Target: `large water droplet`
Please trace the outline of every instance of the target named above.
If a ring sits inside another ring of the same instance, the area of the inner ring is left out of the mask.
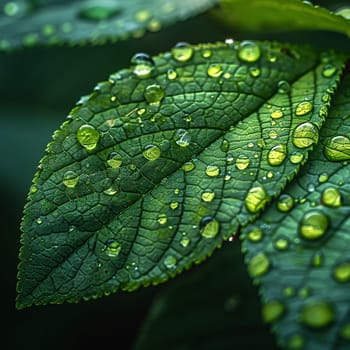
[[[220,224],[217,220],[210,216],[206,216],[201,219],[199,227],[200,228],[200,232],[203,237],[208,239],[216,237],[219,232],[220,228]]]
[[[257,227],[256,227],[252,229],[247,233],[247,238],[252,242],[258,242],[262,240],[263,236],[263,232],[261,228]]]
[[[331,161],[345,161],[350,160],[350,140],[349,138],[345,136],[339,135],[340,136],[331,137],[333,138],[329,139],[324,149],[324,153],[327,159]]]
[[[213,177],[215,177],[219,175],[220,173],[220,168],[216,165],[208,165],[206,168],[205,172],[208,176]]]
[[[161,152],[158,146],[151,144],[146,146],[143,152],[143,155],[147,160],[152,161],[156,160],[160,157],[161,153]]]
[[[301,237],[307,240],[315,240],[324,236],[327,230],[329,223],[328,217],[320,211],[315,210],[311,210],[304,215],[300,223],[299,229],[299,233]]]
[[[201,196],[201,199],[205,202],[212,202],[212,201],[215,197],[215,192],[209,189],[204,190]]]
[[[242,170],[246,169],[249,165],[250,164],[250,160],[248,156],[244,155],[239,155],[236,160],[235,165],[237,169]]]
[[[164,264],[166,268],[171,269],[175,268],[176,266],[177,260],[174,256],[170,255],[168,255],[164,260]]]
[[[293,164],[298,164],[302,162],[304,158],[304,154],[300,152],[296,151],[292,153],[290,157],[290,162]]]
[[[282,212],[286,212],[290,211],[293,207],[294,203],[294,201],[293,197],[288,194],[282,194],[279,198],[277,202],[277,209],[281,211]]]
[[[335,188],[333,188],[329,187],[331,188],[327,188],[322,192],[321,199],[322,203],[327,206],[332,207],[340,207],[342,204],[342,198],[340,192]]]
[[[260,59],[261,54],[261,50],[259,46],[255,43],[251,41],[244,41],[242,42],[241,42],[238,48],[238,58],[243,61],[248,62],[255,62]]]
[[[313,107],[313,105],[312,103],[308,101],[304,101],[304,102],[299,103],[296,108],[295,114],[298,116],[302,116],[307,114],[312,111]]]
[[[122,162],[122,157],[120,153],[116,152],[111,152],[108,157],[107,162],[108,165],[113,168],[117,168],[121,166]]]
[[[88,151],[93,151],[96,147],[100,137],[100,135],[99,131],[94,128],[93,126],[86,124],[84,124],[78,129],[77,134],[77,139],[82,146]]]
[[[280,318],[284,313],[286,309],[285,310],[285,305],[281,302],[277,300],[272,300],[263,305],[262,312],[263,320],[268,323],[270,323],[274,322]]]
[[[262,209],[268,201],[269,197],[266,192],[264,188],[259,186],[260,187],[254,187],[250,189],[245,199],[245,205],[249,212],[254,213],[256,213]]]
[[[289,240],[285,238],[278,238],[274,243],[274,247],[278,250],[283,251],[288,249],[289,247]]]
[[[268,153],[267,158],[269,164],[273,166],[277,166],[283,163],[287,155],[287,149],[286,145],[282,144],[280,144],[271,148]]]
[[[180,62],[185,62],[189,60],[190,60],[193,55],[193,49],[190,44],[189,44],[185,42],[179,42],[171,51],[172,55],[174,59]]]
[[[156,105],[159,104],[164,97],[165,95],[164,91],[162,87],[156,84],[152,84],[152,85],[147,86],[144,93],[144,96],[147,102],[152,105]]]
[[[259,253],[256,255],[249,261],[248,266],[248,271],[251,277],[258,277],[263,275],[267,273],[270,267],[270,262],[267,256],[263,253]]]
[[[111,18],[117,15],[121,12],[121,8],[117,1],[109,0],[103,0],[95,1],[97,0],[92,0],[84,3],[83,7],[81,9],[78,14],[80,18],[94,21],[98,21]]]
[[[137,53],[132,57],[131,62],[134,66],[133,73],[140,78],[145,78],[149,77],[154,69],[155,64],[152,58],[152,57],[145,53]]]
[[[182,167],[182,170],[186,171],[184,172],[189,172],[195,169],[195,165],[193,161],[188,161],[190,162],[185,162]]]
[[[299,125],[294,129],[293,136],[293,143],[296,147],[301,148],[306,148],[318,142],[319,134],[319,132],[317,126],[311,123],[307,122],[306,122]]]
[[[191,140],[191,136],[189,132],[187,130],[183,129],[178,129],[175,134],[174,138],[177,145],[178,145],[181,147],[186,147],[190,145]]]
[[[108,239],[105,243],[103,250],[108,256],[113,258],[118,256],[121,250],[121,246],[119,242],[114,239]]]
[[[77,184],[79,180],[79,177],[77,173],[69,170],[70,171],[66,171],[63,176],[63,181],[62,181],[65,186],[69,188],[74,188]]]
[[[223,72],[223,69],[221,65],[217,64],[212,64],[208,67],[207,72],[208,76],[216,78],[221,76]]]
[[[350,262],[345,262],[337,265],[333,270],[333,276],[336,281],[341,282],[346,282],[350,281]]]
[[[326,64],[323,68],[322,75],[327,78],[329,78],[331,77],[336,73],[337,69],[334,65],[330,64]]]
[[[311,328],[318,329],[328,326],[334,321],[334,311],[332,307],[329,303],[320,301],[318,302],[314,302],[304,305],[301,311],[300,320],[303,324]]]
[[[275,119],[279,119],[279,118],[283,117],[284,114],[282,110],[276,110],[272,112],[271,113],[271,118]]]

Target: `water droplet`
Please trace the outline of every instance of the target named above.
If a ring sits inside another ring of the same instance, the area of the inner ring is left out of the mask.
[[[37,186],[33,185],[30,187],[30,193],[34,194],[34,192],[35,194],[38,190]]]
[[[262,240],[263,236],[263,232],[261,228],[255,227],[247,233],[247,238],[252,242],[258,242]]]
[[[37,224],[40,225],[43,223],[43,220],[39,217],[36,221]]]
[[[87,20],[98,21],[111,18],[117,15],[121,12],[121,7],[117,2],[110,0],[98,0],[100,1],[93,0],[85,2],[85,3],[78,13],[79,17]]]
[[[271,118],[276,119],[278,119],[284,116],[284,114],[282,110],[276,110],[271,113]]]
[[[322,328],[328,326],[333,322],[334,318],[334,311],[331,305],[325,302],[320,301],[318,302],[314,302],[304,305],[301,311],[300,320],[303,324],[311,328],[317,329]]]
[[[202,52],[202,57],[204,58],[208,58],[212,56],[212,52],[209,50],[207,49]]]
[[[320,211],[315,210],[311,210],[304,215],[301,221],[299,229],[299,233],[301,237],[307,240],[315,240],[324,236],[327,230],[329,223],[328,217]]]
[[[314,267],[320,267],[322,266],[324,261],[324,257],[323,253],[319,252],[315,252],[312,257],[311,264]]]
[[[30,13],[33,8],[33,6],[31,2],[21,0],[23,1],[10,1],[5,4],[3,8],[3,12],[6,16],[11,17],[20,18]]]
[[[194,52],[193,49],[190,44],[189,44],[185,42],[179,42],[171,51],[172,55],[174,59],[180,62],[186,62],[192,58]]]
[[[118,193],[119,191],[119,190],[118,186],[114,185],[103,191],[106,195],[112,196]]]
[[[220,146],[220,150],[225,153],[227,153],[228,152],[230,148],[230,144],[229,141],[228,141],[224,139],[221,144]]]
[[[290,297],[295,295],[295,291],[293,287],[286,287],[285,289],[284,287],[283,293],[286,297]]]
[[[244,155],[239,155],[236,160],[235,165],[237,169],[242,170],[246,169],[249,165],[250,164],[250,160],[248,156]]]
[[[249,212],[254,213],[256,213],[262,209],[268,201],[269,197],[266,192],[264,188],[259,186],[260,187],[254,187],[250,189],[245,199],[245,205]]]
[[[293,136],[293,143],[296,147],[301,148],[306,148],[318,142],[319,134],[319,132],[317,126],[311,123],[307,122],[299,125],[294,129]]]
[[[256,255],[249,261],[248,266],[248,271],[250,276],[253,277],[258,277],[263,275],[267,273],[270,267],[270,262],[267,256],[263,253],[259,253]]]
[[[121,166],[122,162],[122,157],[120,153],[116,152],[111,152],[108,157],[107,162],[108,165],[112,168],[117,168]]]
[[[63,183],[66,187],[70,188],[74,188],[77,184],[79,180],[79,177],[76,172],[72,171],[69,170],[64,173],[63,179]]]
[[[216,165],[208,165],[206,168],[205,172],[208,176],[213,177],[215,177],[219,175],[220,173],[220,168]]]
[[[285,238],[281,238],[277,239],[274,243],[274,247],[278,250],[283,251],[288,249],[289,247],[289,240]]]
[[[105,243],[103,250],[108,256],[113,258],[118,256],[121,250],[121,246],[119,242],[114,239],[108,239]]]
[[[180,245],[185,248],[189,245],[190,241],[191,240],[187,237],[183,237],[180,241]]]
[[[160,21],[156,19],[151,19],[153,20],[150,20],[147,26],[147,29],[152,32],[156,32],[160,30],[162,26],[161,22]]]
[[[238,51],[238,58],[243,61],[248,62],[255,62],[260,59],[261,54],[261,50],[259,46],[255,43],[251,41],[244,41],[239,44]]]
[[[268,153],[267,158],[269,164],[273,166],[277,166],[283,163],[287,155],[287,149],[286,145],[282,144],[280,144],[271,148]]]
[[[219,232],[220,228],[220,224],[217,220],[210,216],[206,216],[201,219],[199,226],[201,235],[205,238],[209,238],[208,239],[216,237]]]
[[[276,139],[278,136],[278,134],[276,130],[271,130],[270,129],[269,134],[270,139]]]
[[[321,173],[318,178],[318,181],[321,183],[323,183],[329,180],[327,179],[329,178],[327,173]]]
[[[252,77],[256,77],[260,76],[261,72],[261,70],[257,67],[250,67],[249,70],[249,72]]]
[[[174,190],[174,194],[177,195],[180,193],[180,189],[179,188],[175,188]]]
[[[161,152],[158,146],[151,144],[146,146],[143,152],[143,155],[147,160],[152,161],[156,160],[160,157],[161,153]]]
[[[191,136],[189,132],[187,130],[183,129],[178,129],[175,134],[174,138],[177,145],[178,145],[181,147],[186,147],[190,145],[191,140]]]
[[[172,210],[174,210],[178,208],[179,206],[179,202],[171,202],[170,205],[169,205]]]
[[[342,328],[340,332],[340,335],[345,339],[350,340],[350,323],[346,323],[348,324],[345,324]]]
[[[263,305],[262,312],[263,320],[268,323],[271,323],[279,319],[285,312],[285,305],[281,302],[277,300],[272,300]]]
[[[350,160],[350,140],[349,138],[345,136],[340,135],[338,136],[332,137],[332,138],[328,140],[327,144],[324,149],[324,153],[327,159],[331,161],[345,161]]]
[[[282,212],[286,212],[290,211],[293,207],[294,203],[294,201],[293,197],[288,194],[282,194],[279,198],[277,204],[277,209]]]
[[[168,256],[164,259],[164,264],[166,268],[171,269],[175,268],[176,266],[177,260],[174,256],[170,255]]]
[[[336,281],[341,282],[346,282],[350,281],[350,262],[345,262],[337,265],[333,270],[333,276]]]
[[[173,80],[176,79],[177,75],[176,71],[173,69],[169,69],[167,72],[167,76],[169,80]]]
[[[201,198],[204,202],[212,202],[212,201],[215,197],[215,192],[209,189],[207,189],[202,193]]]
[[[190,161],[189,162],[185,162],[182,167],[182,170],[186,171],[184,172],[189,172],[195,169],[195,166],[194,162]]]
[[[328,78],[332,77],[336,72],[337,70],[337,68],[331,64],[328,64],[323,67],[322,75],[327,78]]]
[[[286,94],[290,92],[290,85],[287,81],[281,80],[283,81],[279,81],[277,87],[278,88],[278,92],[282,94]]]
[[[161,100],[163,99],[165,95],[164,91],[162,87],[156,84],[152,84],[152,85],[147,86],[144,93],[144,96],[146,100],[149,104],[154,105],[160,104]]]
[[[223,72],[223,69],[221,65],[217,64],[212,64],[208,67],[207,72],[208,76],[216,78],[221,76]]]
[[[292,153],[290,157],[290,162],[293,164],[298,164],[302,162],[304,158],[304,154],[300,152],[296,151]]]
[[[140,10],[142,11],[138,11],[135,15],[135,19],[139,22],[144,22],[151,18],[152,14],[149,11],[145,10]]]
[[[164,225],[167,223],[168,219],[166,214],[159,214],[157,220],[159,224]]]
[[[307,114],[312,111],[313,107],[313,105],[312,103],[308,101],[304,101],[304,102],[299,103],[296,108],[295,114],[298,116],[302,116]]]
[[[304,346],[305,342],[304,337],[298,334],[296,334],[289,337],[288,342],[288,349],[291,350],[301,350]]]
[[[145,53],[137,53],[132,57],[131,62],[134,66],[134,67],[133,71],[136,76],[140,78],[145,78],[149,77],[154,69],[155,64],[152,58],[152,57]]]
[[[332,207],[340,207],[342,204],[342,198],[340,192],[335,188],[329,187],[331,188],[327,188],[322,192],[321,199],[322,203],[327,206]]]
[[[96,147],[100,137],[100,133],[93,126],[86,124],[84,124],[78,129],[77,134],[77,139],[82,146],[88,151],[93,151]]]

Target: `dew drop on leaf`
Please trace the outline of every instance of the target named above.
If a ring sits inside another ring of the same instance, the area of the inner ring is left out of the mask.
[[[307,122],[300,124],[294,129],[292,139],[294,145],[299,148],[306,148],[318,142],[319,134],[318,128],[314,124]]]
[[[187,161],[189,162],[185,162],[182,167],[182,170],[186,172],[189,172],[195,169],[195,165],[193,161]]]
[[[260,68],[256,67],[250,67],[249,70],[249,72],[252,77],[256,77],[260,76],[261,72]]]
[[[342,204],[342,198],[340,192],[335,188],[330,187],[323,190],[323,191],[321,195],[321,200],[324,205],[331,207],[340,207]]]
[[[177,145],[178,145],[181,147],[186,147],[190,145],[191,140],[191,136],[189,132],[187,130],[183,129],[178,129],[175,134],[174,138]]]
[[[319,302],[314,302],[306,304],[302,307],[300,318],[301,323],[302,323],[306,326],[311,328],[318,329],[329,326],[333,322],[335,317],[333,308],[330,304],[326,302],[318,301]]]
[[[328,64],[323,67],[322,75],[327,78],[329,78],[331,77],[336,73],[337,69],[334,65],[330,64]]]
[[[6,3],[3,7],[3,12],[6,16],[20,18],[30,13],[32,9],[32,7],[31,2],[22,0],[18,1],[10,1]]]
[[[156,160],[160,157],[161,153],[161,152],[158,146],[151,144],[150,144],[146,146],[142,154],[143,154],[144,158],[145,158],[150,161],[152,161]]]
[[[287,343],[288,345],[288,349],[293,350],[300,350],[304,348],[305,341],[304,337],[298,334],[293,334],[295,335],[290,336]]]
[[[156,105],[159,104],[164,97],[164,91],[162,87],[156,84],[152,84],[152,85],[147,86],[144,93],[144,96],[147,102],[152,105]]]
[[[327,216],[321,212],[316,210],[311,210],[305,214],[302,219],[300,223],[299,229],[299,233],[301,237],[307,240],[315,240],[324,236],[327,230],[329,224],[329,220]]]
[[[140,78],[145,78],[149,77],[154,69],[155,64],[152,58],[152,57],[145,53],[138,53],[133,56],[131,60],[131,64],[134,66],[133,71],[136,76]]]
[[[112,168],[117,168],[121,166],[122,164],[122,155],[117,152],[111,152],[108,157],[107,162],[108,165]]]
[[[321,267],[323,265],[324,261],[324,256],[322,252],[317,252],[312,256],[311,265],[314,267]]]
[[[285,238],[280,238],[276,240],[275,239],[274,246],[275,248],[280,251],[287,250],[289,247],[289,240]]]
[[[199,227],[200,228],[200,232],[203,237],[208,239],[216,237],[219,232],[220,228],[220,224],[217,220],[210,216],[206,216],[201,219]]]
[[[97,130],[92,126],[88,124],[84,124],[78,129],[77,134],[77,139],[82,146],[88,151],[93,151],[96,147],[98,143],[100,136],[100,134],[98,130]]]
[[[215,197],[215,192],[209,189],[207,189],[201,194],[201,198],[204,202],[208,202],[208,203],[212,202],[212,201]]]
[[[283,117],[284,114],[282,110],[276,110],[271,113],[271,118],[275,119],[279,119],[279,118]]]
[[[172,55],[174,59],[180,62],[185,62],[189,61],[192,57],[194,52],[192,46],[189,44],[185,42],[180,42],[175,45],[175,46],[171,51]]]
[[[118,256],[121,250],[121,246],[119,242],[114,239],[108,239],[105,243],[104,247],[103,249],[106,255],[113,258]]]
[[[257,227],[253,228],[247,233],[247,238],[252,242],[258,242],[262,240],[263,236],[263,232],[261,228]]]
[[[90,0],[85,3],[78,13],[79,17],[87,20],[98,21],[111,18],[121,13],[121,8],[117,1],[109,0]]]
[[[323,183],[327,181],[328,181],[329,176],[328,175],[327,173],[321,173],[318,178],[319,183]]]
[[[350,323],[346,323],[342,328],[340,334],[344,340],[345,339],[350,340]]]
[[[174,256],[170,255],[168,256],[164,259],[164,264],[166,268],[170,269],[175,268],[177,261],[177,260]]]
[[[350,140],[348,137],[341,135],[333,137],[329,139],[324,149],[324,154],[327,159],[331,161],[343,161],[350,160]]]
[[[275,300],[271,300],[263,305],[262,310],[262,312],[263,320],[268,323],[271,323],[279,319],[284,314],[285,310],[285,306],[281,301]]]
[[[345,262],[337,265],[333,270],[333,275],[334,279],[338,282],[342,282],[342,283],[350,281],[350,262]]]
[[[207,50],[203,50],[202,55],[203,58],[210,58],[212,54],[211,50],[205,49]]]
[[[167,77],[169,80],[173,80],[176,79],[177,75],[176,71],[173,69],[169,69],[167,72]]]
[[[223,69],[221,65],[217,64],[212,64],[208,67],[207,72],[208,76],[215,78],[220,77],[222,75],[223,71]]]
[[[270,267],[270,262],[267,256],[263,253],[258,253],[258,254],[251,258],[251,259],[248,264],[248,271],[250,276],[253,277],[258,277],[263,275],[267,273]]]
[[[245,199],[245,205],[249,212],[254,213],[256,213],[262,209],[268,201],[269,197],[266,192],[264,188],[259,186],[260,187],[254,187],[250,189]]]
[[[206,168],[205,172],[206,174],[207,175],[211,177],[215,177],[219,175],[220,173],[220,168],[216,165],[208,165]]]
[[[296,108],[295,114],[298,116],[302,116],[307,114],[312,111],[313,107],[313,105],[312,103],[308,101],[304,101],[304,102],[299,103]]]
[[[273,166],[277,166],[283,163],[287,155],[287,149],[286,145],[282,144],[280,144],[271,148],[268,153],[267,158],[269,164]]]
[[[277,205],[277,209],[282,212],[286,212],[290,211],[293,207],[294,203],[294,200],[292,196],[288,194],[283,194],[278,198]]]
[[[248,62],[255,62],[260,59],[261,54],[261,50],[258,44],[257,44],[252,41],[243,41],[239,44],[238,51],[238,58],[243,61]]]
[[[63,176],[63,181],[62,181],[64,185],[68,188],[74,188],[77,184],[79,180],[79,177],[77,173],[73,171],[69,170],[65,172]]]
[[[250,164],[250,160],[248,156],[241,154],[243,155],[239,155],[236,160],[235,165],[237,169],[242,170],[246,169],[249,165]]]
[[[292,153],[289,159],[292,164],[298,164],[302,162],[304,158],[304,154],[300,152],[296,151]]]
[[[179,202],[171,202],[170,205],[169,205],[172,210],[174,210],[178,208],[179,206]]]
[[[180,241],[180,245],[185,248],[189,245],[190,241],[191,240],[187,237],[183,237]]]
[[[166,214],[159,214],[157,220],[159,224],[164,225],[167,223],[168,219]]]
[[[282,94],[286,94],[289,93],[290,89],[290,85],[287,81],[281,80],[283,81],[279,81],[277,85],[278,92]]]

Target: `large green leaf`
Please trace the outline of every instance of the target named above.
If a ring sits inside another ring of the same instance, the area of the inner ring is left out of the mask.
[[[22,226],[23,234],[18,289],[18,307],[95,297],[120,289],[132,290],[142,285],[157,284],[202,260],[243,225],[254,219],[269,200],[280,192],[306,159],[308,151],[318,139],[318,131],[326,116],[332,93],[341,72],[343,58],[330,53],[323,53],[321,63],[317,54],[308,48],[246,41],[241,43],[211,44],[193,47],[183,44],[153,59],[142,53],[133,58],[134,66],[111,76],[109,80],[98,85],[94,93],[81,100],[48,146],[31,189]]]
[[[175,0],[171,1],[155,0],[144,1],[140,0],[81,0],[69,1],[65,0],[15,1],[0,0],[0,51],[25,46],[31,46],[39,44],[59,44],[66,43],[80,45],[88,43],[103,44],[107,41],[114,41],[131,37],[140,37],[147,31],[157,31],[163,26],[198,14],[203,12],[216,4],[218,0]]]
[[[300,177],[292,183],[264,214],[263,218],[247,228],[245,232],[244,248],[249,271],[256,282],[261,283],[261,289],[264,302],[264,313],[266,321],[273,323],[273,329],[278,335],[281,343],[287,348],[311,350],[316,349],[349,349],[350,345],[350,189],[350,167],[348,162],[350,158],[350,76],[347,76],[340,89],[329,117],[321,132],[319,144],[312,154]]]
[[[220,20],[234,28],[238,28],[253,31],[263,30],[268,31],[275,30],[279,31],[292,30],[328,30],[343,33],[350,37],[350,21],[342,16],[333,13],[326,9],[319,6],[313,6],[309,1],[293,0],[284,1],[276,0],[253,0],[249,1],[241,0],[220,0],[220,8],[215,11]]]

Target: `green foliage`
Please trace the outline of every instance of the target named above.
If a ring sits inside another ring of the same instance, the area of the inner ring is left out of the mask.
[[[226,240],[232,241],[240,233],[247,269],[255,284],[259,284],[263,302],[262,313],[264,321],[271,324],[280,345],[288,349],[345,349],[349,347],[350,313],[349,309],[350,257],[347,249],[349,237],[349,191],[348,184],[350,152],[349,124],[350,88],[346,54],[329,49],[322,52],[306,45],[245,40],[236,42],[230,39],[225,42],[193,45],[181,42],[171,50],[154,57],[141,53],[132,58],[130,67],[111,74],[108,80],[98,84],[90,95],[82,97],[47,147],[31,186],[21,226],[22,231],[16,307],[91,300],[121,290],[132,291],[142,286],[156,285],[203,261],[220,247],[203,271],[166,293],[156,303],[136,348],[140,350],[149,348],[149,336],[160,332],[162,337],[155,347],[163,347],[169,340],[175,349],[187,349],[199,344],[187,335],[178,343],[161,327],[178,323],[172,314],[177,305],[174,295],[178,297],[197,280],[200,285],[225,283],[212,294],[214,300],[229,299],[233,310],[238,306],[234,283],[237,272],[230,269],[238,254]],[[148,2],[116,2],[111,0],[68,2],[67,1],[6,2],[2,5],[0,47],[5,50],[40,44],[98,44],[142,35],[146,30],[155,31],[168,24],[197,14],[217,4],[213,1]],[[309,29],[331,30],[349,35],[349,21],[325,9],[295,0],[247,2],[223,0],[213,13],[234,28],[262,30]],[[208,303],[208,311],[217,321],[199,322],[202,309],[189,297],[188,322],[194,323],[193,332],[219,332],[229,327],[231,316],[221,310],[217,311],[219,303]],[[200,348],[229,348],[236,338],[221,334],[214,343],[203,342]]]

